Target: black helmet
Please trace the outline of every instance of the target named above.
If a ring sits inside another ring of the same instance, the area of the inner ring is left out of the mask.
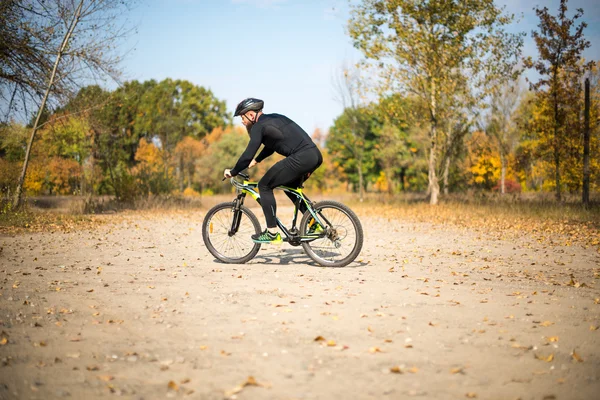
[[[233,117],[237,116],[242,115],[251,110],[255,111],[259,111],[263,109],[264,103],[262,100],[254,98],[248,98],[241,101],[237,106]]]

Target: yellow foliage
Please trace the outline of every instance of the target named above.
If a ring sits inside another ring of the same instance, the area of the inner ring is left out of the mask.
[[[73,190],[72,184],[76,185],[81,177],[82,172],[82,168],[75,160],[58,157],[53,157],[48,164],[48,182],[51,186],[52,191],[57,194],[72,194]]]
[[[187,187],[182,193],[184,197],[200,197],[200,193],[190,187]]]
[[[29,163],[26,176],[25,175],[24,188],[25,192],[29,195],[39,195],[42,191],[43,186],[45,181],[46,175],[45,167],[43,163],[38,161],[33,161]]]
[[[380,172],[379,176],[375,182],[374,187],[375,190],[381,192],[387,192],[389,189],[389,183],[387,178],[385,172],[381,171]]]
[[[135,168],[135,172],[155,173],[164,171],[164,163],[163,152],[152,143],[148,143],[145,139],[141,139],[135,155],[135,160],[139,162],[139,165]]]

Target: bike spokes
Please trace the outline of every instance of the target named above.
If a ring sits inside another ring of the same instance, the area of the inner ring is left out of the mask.
[[[224,203],[213,208],[207,214],[203,226],[203,238],[208,250],[218,259],[227,263],[242,263],[246,262],[254,257],[261,245],[253,243],[250,239],[250,235],[260,232],[260,225],[253,213],[249,210],[242,206],[239,211],[233,212],[234,207],[232,203]]]
[[[347,207],[339,203],[331,201],[324,201],[315,205],[315,209],[319,211],[319,217],[326,226],[323,227],[323,232],[319,234],[317,238],[303,244],[305,250],[310,257],[321,265],[341,267],[346,265],[354,260],[359,253],[362,247],[363,239],[362,227],[356,215]],[[306,215],[302,222],[303,232],[309,232],[308,222],[313,217]]]

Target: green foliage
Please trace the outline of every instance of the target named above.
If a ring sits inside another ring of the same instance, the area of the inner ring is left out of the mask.
[[[492,0],[467,0],[461,1],[433,0],[416,2],[411,0],[364,0],[353,7],[348,29],[355,46],[362,51],[368,63],[375,68],[380,79],[376,89],[378,95],[394,93],[413,93],[420,97],[426,106],[430,125],[430,138],[428,148],[428,178],[432,204],[436,204],[439,187],[437,173],[440,156],[438,125],[444,118],[457,119],[451,114],[462,113],[461,109],[453,109],[458,93],[465,101],[461,104],[464,108],[484,97],[493,84],[510,76],[517,62],[522,44],[522,34],[508,34],[503,28],[514,18],[502,14],[502,10],[496,7]],[[449,160],[447,153],[442,160]]]
[[[365,107],[355,108],[346,108],[343,114],[336,119],[329,132],[326,142],[326,147],[334,163],[338,164],[354,187],[355,191],[359,190],[359,183],[361,174],[368,180],[376,181],[378,174],[375,170],[376,163],[374,157],[375,141],[377,136],[375,131],[381,123],[373,109]]]

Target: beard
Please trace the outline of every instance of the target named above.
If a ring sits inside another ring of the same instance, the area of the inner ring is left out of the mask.
[[[248,135],[250,135],[252,127],[254,126],[254,123],[249,123],[249,124],[245,126],[245,127],[247,131]]]

